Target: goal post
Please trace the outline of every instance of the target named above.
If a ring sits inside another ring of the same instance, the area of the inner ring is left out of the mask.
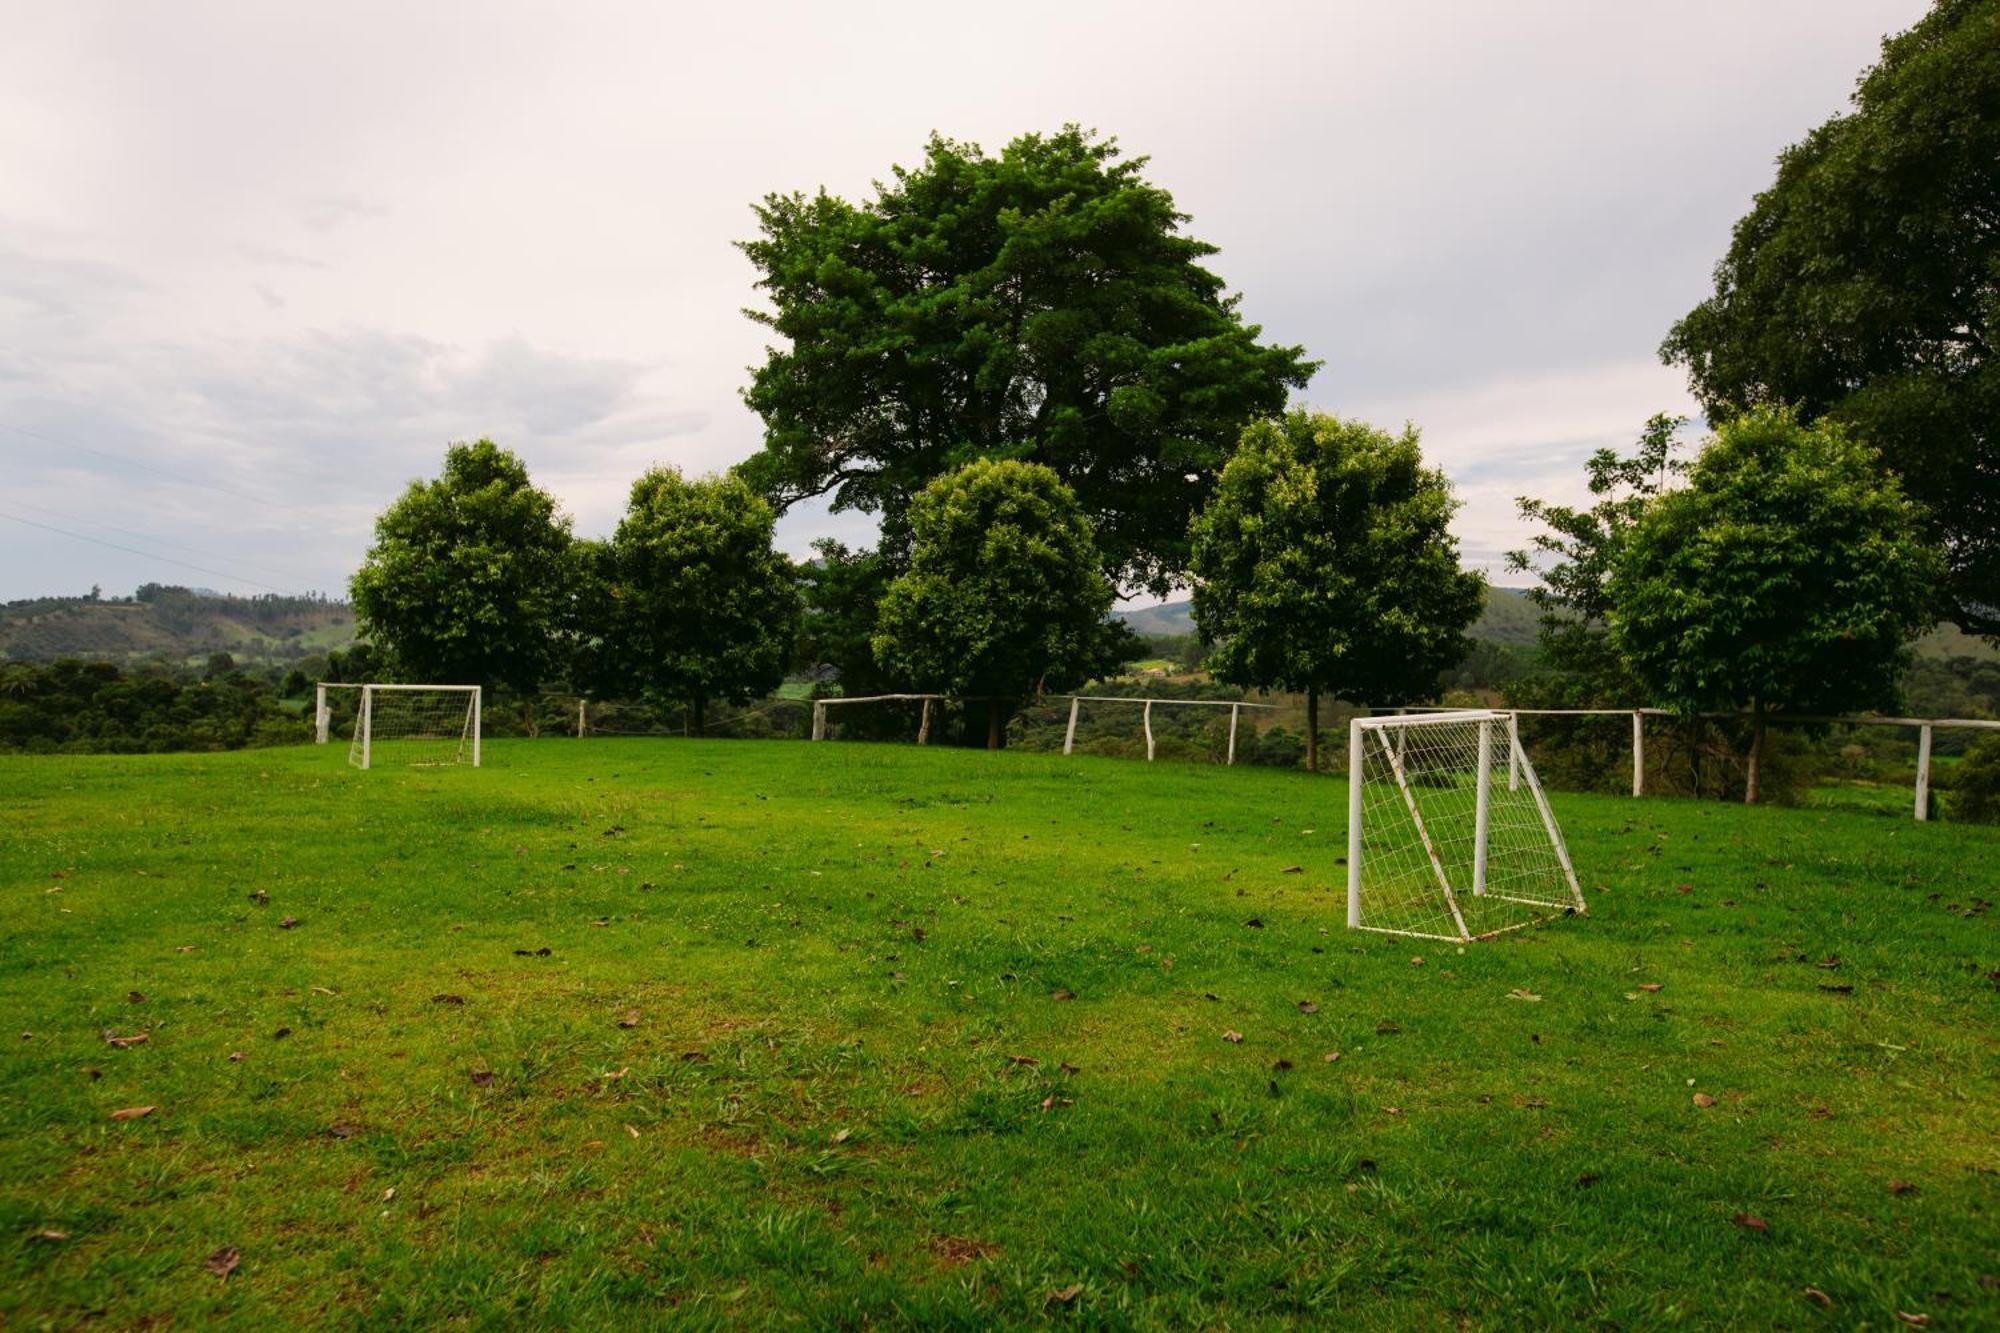
[[[1560,832],[1510,715],[1488,709],[1356,719],[1349,725],[1347,915],[1350,928],[1459,941],[1481,938],[1555,915],[1587,911]]]
[[[352,688],[359,692],[348,757],[351,765],[364,770],[385,762],[413,766],[481,765],[483,687],[475,685],[447,685],[372,683],[353,686],[321,685],[316,697],[316,729],[318,742],[325,743],[329,713],[324,696],[327,688]]]

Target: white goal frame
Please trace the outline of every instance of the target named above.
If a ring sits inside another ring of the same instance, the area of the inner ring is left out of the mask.
[[[1530,924],[1558,912],[1583,914],[1588,911],[1561,833],[1529,759],[1521,747],[1515,716],[1495,710],[1463,710],[1354,719],[1350,724],[1347,881],[1347,923],[1350,928],[1466,942]],[[1409,834],[1419,843],[1453,933],[1371,924],[1364,921],[1366,788],[1371,759],[1376,759],[1399,793]],[[1527,898],[1494,891],[1490,899],[1540,909],[1536,915],[1477,931],[1469,929],[1460,895],[1488,898],[1492,811],[1497,783],[1495,741],[1506,745],[1506,793],[1518,793],[1525,787],[1560,878],[1541,897]],[[1405,768],[1406,747],[1423,729],[1464,728],[1471,724],[1477,727],[1476,754],[1472,761],[1473,817],[1470,863],[1455,882],[1424,815],[1423,804]]]
[[[372,729],[375,694],[380,691],[457,693],[469,696],[467,718],[462,740],[469,740],[471,767],[481,766],[483,687],[478,685],[320,682],[316,687],[315,708],[315,744],[325,744],[329,742],[330,718],[327,690],[351,689],[360,691],[355,724],[355,737],[359,745],[359,760],[350,752],[350,762],[365,770],[372,766]]]

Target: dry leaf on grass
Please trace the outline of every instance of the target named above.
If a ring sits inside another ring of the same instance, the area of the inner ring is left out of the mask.
[[[1663,988],[1663,983],[1638,983],[1637,989],[1644,992],[1653,993],[1660,992]]]
[[[298,918],[287,916],[280,921],[278,928],[288,930],[295,928],[301,924]]]
[[[114,1110],[110,1113],[110,1119],[117,1121],[131,1120],[150,1116],[157,1108],[152,1105],[131,1107]]]
[[[1917,1327],[1927,1327],[1931,1321],[1930,1316],[1923,1313],[1912,1313],[1899,1310],[1895,1312],[1895,1318],[1906,1325]]]
[[[1768,1231],[1768,1224],[1762,1218],[1752,1214],[1744,1213],[1739,1213],[1732,1216],[1731,1220],[1733,1224],[1742,1229],[1763,1233]]]
[[[1705,1108],[1715,1105],[1715,1098],[1705,1093],[1695,1093],[1692,1099],[1694,1106]]]
[[[830,1137],[830,1142],[836,1145],[844,1143],[851,1137],[853,1131],[849,1128],[843,1128],[834,1132]]]
[[[1330,1064],[1338,1061],[1341,1057],[1339,1051],[1329,1051],[1322,1057],[1323,1061]]]
[[[1515,988],[1508,993],[1507,998],[1514,1000],[1533,1002],[1542,1002],[1543,996],[1521,988]]]
[[[1069,1001],[1073,1000],[1077,997],[1073,991],[1066,989],[1056,989],[1051,996],[1052,1000],[1059,1001]]]
[[[29,1239],[43,1243],[59,1243],[69,1239],[69,1233],[55,1229],[43,1229],[33,1234]]]
[[[632,1029],[638,1027],[641,1021],[641,1012],[635,1009],[629,1011],[616,1023],[622,1029]]]
[[[1803,1289],[1802,1296],[1825,1309],[1831,1309],[1834,1305],[1832,1298],[1822,1290],[1814,1286],[1808,1286]]]
[[[492,1071],[484,1070],[476,1070],[471,1072],[470,1077],[474,1085],[478,1087],[489,1087],[493,1082],[495,1077]]]
[[[1083,1289],[1081,1284],[1072,1284],[1066,1287],[1049,1291],[1046,1298],[1046,1303],[1068,1304],[1073,1302],[1081,1293]]]
[[[1241,1043],[1243,1039],[1242,1033],[1232,1030],[1226,1030],[1222,1035],[1222,1039],[1231,1043]]]
[[[226,1278],[237,1268],[240,1262],[240,1251],[234,1246],[223,1246],[210,1255],[204,1265],[206,1271],[216,1276]]]
[[[1901,1180],[1891,1180],[1888,1184],[1887,1188],[1892,1195],[1901,1196],[1917,1193],[1919,1187],[1910,1182]]]
[[[108,1044],[119,1049],[126,1049],[132,1046],[146,1043],[149,1039],[149,1033],[141,1032],[122,1037],[110,1034],[108,1030],[103,1040]]]
[[[1301,1013],[1310,1015],[1319,1012],[1319,1007],[1315,1002],[1307,1000],[1297,1001],[1297,1008]]]
[[[461,995],[448,993],[443,993],[432,996],[432,1004],[455,1006],[463,1006],[466,1002],[465,997]]]
[[[145,994],[137,990],[128,991],[128,1001],[133,1004],[141,1004],[145,1003],[147,998]]]

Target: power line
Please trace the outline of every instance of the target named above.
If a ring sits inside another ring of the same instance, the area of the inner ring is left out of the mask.
[[[178,560],[36,521],[0,510],[0,518],[86,542],[140,556],[149,559],[175,565],[208,575],[258,587],[267,591],[287,596],[298,595],[289,590],[248,578]]]
[[[99,520],[52,509],[16,498],[9,498],[10,504],[76,523],[93,524],[104,530],[122,534],[160,546],[255,569],[262,573],[275,573],[307,584],[313,581],[310,577],[293,570],[258,565],[234,555],[197,548],[155,537],[150,534],[105,523]]]

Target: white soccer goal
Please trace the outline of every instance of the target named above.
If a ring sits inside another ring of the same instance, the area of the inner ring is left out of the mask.
[[[358,702],[350,740],[349,763],[365,770],[382,763],[418,766],[480,765],[482,688],[475,685],[368,684],[345,686],[328,682],[319,686],[316,695],[316,740],[326,744],[329,734],[328,688],[358,690]]]
[[[1348,926],[1457,942],[1481,938],[1561,913],[1580,913],[1587,910],[1562,838],[1510,716],[1484,710],[1354,719],[1349,730]]]

